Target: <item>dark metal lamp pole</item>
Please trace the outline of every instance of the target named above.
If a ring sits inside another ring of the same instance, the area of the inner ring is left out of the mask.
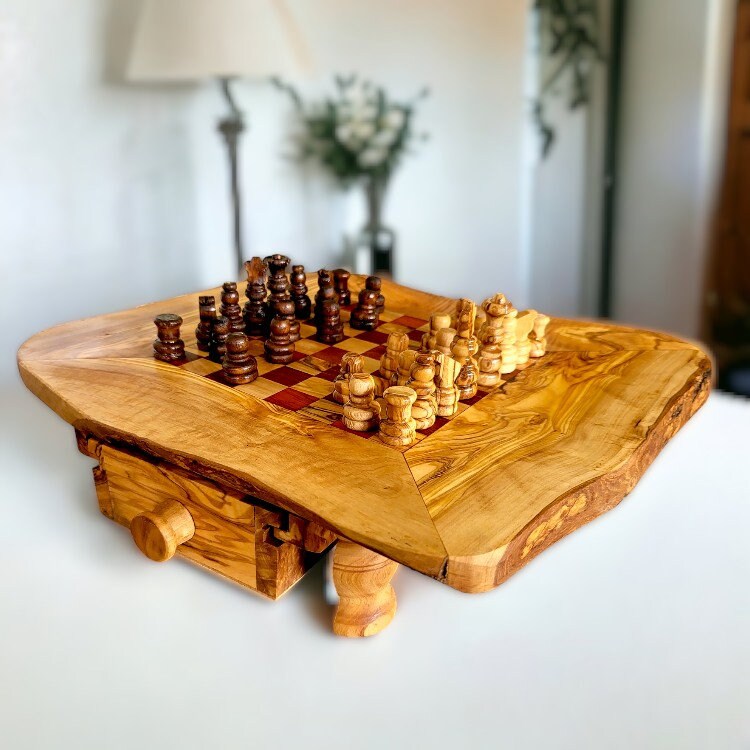
[[[244,255],[242,236],[241,205],[238,162],[238,146],[240,137],[245,128],[244,115],[237,106],[231,91],[230,85],[232,79],[228,77],[220,77],[219,82],[223,94],[229,108],[228,114],[218,122],[218,129],[226,143],[229,160],[230,172],[230,183],[233,217],[233,235],[236,258],[237,269],[241,270],[243,266]]]

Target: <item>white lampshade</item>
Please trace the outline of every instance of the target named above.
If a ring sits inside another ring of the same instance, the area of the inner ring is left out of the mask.
[[[288,77],[310,72],[311,62],[300,32],[283,0],[144,0],[137,24],[126,77],[132,81],[194,81],[214,77],[265,77],[271,75]]]

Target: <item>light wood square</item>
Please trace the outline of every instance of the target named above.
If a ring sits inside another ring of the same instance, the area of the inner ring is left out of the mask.
[[[308,323],[300,322],[300,334],[301,338],[306,339],[310,338],[315,336],[317,332],[316,328]]]
[[[343,413],[343,406],[327,399],[321,399],[301,409],[296,413],[303,414],[310,418],[323,422],[330,423],[342,417]]]
[[[213,362],[203,355],[200,359],[194,360],[186,363],[180,366],[180,369],[186,370],[199,375],[204,376],[220,371],[222,368],[221,364]]]
[[[386,309],[379,314],[379,320],[387,323],[392,321],[402,316],[404,313],[392,311]],[[387,305],[387,299],[386,302]]]
[[[344,323],[343,330],[344,336],[352,338],[356,337],[365,332],[363,331],[352,328],[348,323]]]
[[[264,341],[261,339],[250,339],[250,343],[249,352],[257,358],[259,357],[263,357],[264,353]]]
[[[392,333],[408,333],[411,329],[406,326],[389,322],[379,326],[377,330],[381,332],[389,334]]]
[[[361,354],[374,348],[376,345],[371,342],[362,340],[357,338],[352,338],[350,339],[345,339],[337,344],[336,343],[337,348],[344,349],[344,350]]]
[[[379,370],[380,365],[380,361],[369,357],[363,357],[364,364],[364,368],[365,372],[372,374]]]
[[[283,365],[268,363],[264,358],[260,357],[256,357],[257,366],[259,375],[263,375],[276,369],[277,369]]]
[[[273,395],[287,388],[287,386],[260,377],[251,383],[238,386],[234,389],[251,395],[259,399],[263,399]]]
[[[312,339],[303,338],[295,343],[295,351],[307,354],[313,354],[326,348],[328,345],[319,342]]]
[[[320,399],[332,393],[333,389],[333,383],[322,378],[312,377],[292,387],[293,390],[296,390],[311,396],[315,396]]]

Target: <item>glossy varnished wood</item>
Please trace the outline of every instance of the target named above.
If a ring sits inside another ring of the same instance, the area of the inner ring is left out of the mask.
[[[197,293],[131,310],[63,325],[35,336],[19,351],[19,366],[26,385],[67,421],[99,439],[117,441],[238,492],[252,494],[326,530],[467,592],[491,589],[556,540],[621,501],[666,442],[705,400],[710,386],[711,360],[696,346],[668,335],[597,323],[553,320],[546,331],[547,354],[513,375],[504,375],[504,384],[436,432],[399,452],[374,439],[365,441],[152,358],[154,315],[169,312],[182,316],[186,332],[197,326]],[[426,320],[435,312],[451,313],[456,301],[383,282],[386,306]],[[362,288],[364,277],[350,277],[353,296]],[[307,286],[315,289],[316,275],[310,274]]]

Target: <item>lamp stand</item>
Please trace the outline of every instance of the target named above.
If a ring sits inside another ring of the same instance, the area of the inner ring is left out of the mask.
[[[242,238],[241,206],[238,162],[238,146],[240,137],[245,128],[244,118],[243,114],[236,104],[230,86],[232,78],[220,77],[219,82],[223,94],[229,108],[229,113],[219,121],[217,128],[222,135],[227,148],[230,170],[230,183],[232,206],[234,248],[235,248],[237,268],[241,270],[243,265],[244,257]]]

